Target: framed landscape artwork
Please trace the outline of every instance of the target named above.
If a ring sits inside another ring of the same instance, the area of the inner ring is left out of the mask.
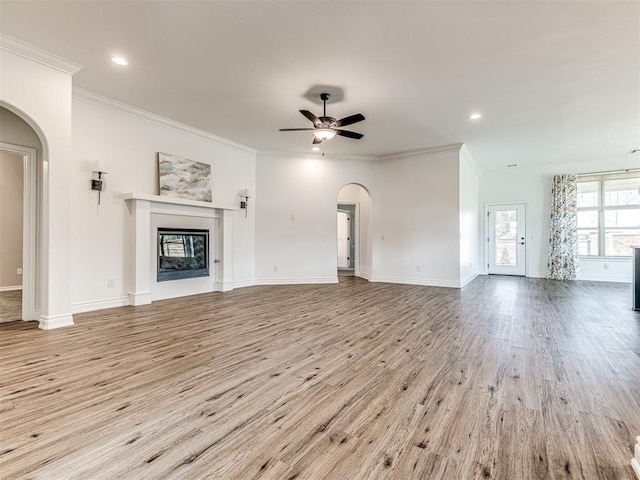
[[[178,198],[208,202],[212,202],[211,165],[178,157],[162,153],[158,153],[159,177],[159,188],[161,196],[169,196]]]

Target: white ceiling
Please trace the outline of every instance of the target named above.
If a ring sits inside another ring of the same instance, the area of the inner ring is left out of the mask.
[[[399,1],[124,1],[0,2],[0,30],[4,33],[85,65],[73,79],[76,86],[170,118],[263,151],[311,152],[311,132],[278,132],[278,128],[307,127],[311,125],[297,110],[306,108],[320,115],[321,103],[308,95],[326,90],[342,100],[328,104],[327,114],[339,118],[361,111],[368,119],[348,128],[365,134],[361,141],[337,137],[322,147],[327,153],[355,155],[382,155],[461,142],[465,143],[480,167],[486,171],[506,168],[512,162],[522,167],[536,164],[620,158],[640,146],[640,2],[489,1],[461,2]],[[117,67],[108,60],[116,53],[129,59],[129,67]],[[467,117],[474,111],[482,112],[483,119],[473,122]]]

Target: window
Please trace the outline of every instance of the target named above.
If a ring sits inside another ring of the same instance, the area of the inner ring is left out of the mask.
[[[631,245],[640,245],[640,171],[631,173],[603,175],[586,175],[578,178],[578,232],[579,252],[581,256],[631,256]]]

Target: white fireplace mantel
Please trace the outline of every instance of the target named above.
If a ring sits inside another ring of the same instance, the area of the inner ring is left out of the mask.
[[[232,240],[232,228],[234,211],[238,208],[222,207],[203,202],[163,196],[133,193],[129,193],[123,196],[129,209],[131,221],[132,268],[131,291],[129,292],[130,304],[135,306],[149,304],[152,300],[152,254],[151,250],[152,240],[152,232],[151,219],[152,214],[176,215],[182,217],[197,217],[213,219],[218,221],[211,253],[210,270],[213,276],[212,283],[214,291],[228,291],[233,289]],[[174,296],[182,296],[179,292]],[[214,258],[220,262],[215,263]]]

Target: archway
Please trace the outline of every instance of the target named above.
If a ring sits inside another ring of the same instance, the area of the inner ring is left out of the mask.
[[[337,196],[336,247],[336,254],[337,273],[339,277],[346,276],[356,276],[371,280],[372,272],[372,239],[371,230],[372,200],[368,190],[360,184],[351,183],[342,187]]]
[[[0,167],[6,173],[11,170],[20,172],[20,201],[16,200],[13,204],[2,205],[5,212],[12,211],[16,229],[20,229],[20,244],[2,266],[6,273],[13,271],[18,281],[10,282],[15,285],[0,285],[4,291],[21,290],[19,313],[18,317],[5,318],[4,320],[21,319],[26,321],[39,320],[41,309],[42,287],[42,222],[44,217],[42,188],[44,169],[42,165],[43,153],[43,143],[39,134],[15,109],[6,108],[3,102],[0,106],[0,120],[3,126],[0,136],[0,151],[3,155],[4,162]],[[16,240],[9,238],[10,232],[3,228],[3,241]],[[15,163],[9,167],[9,162]]]

